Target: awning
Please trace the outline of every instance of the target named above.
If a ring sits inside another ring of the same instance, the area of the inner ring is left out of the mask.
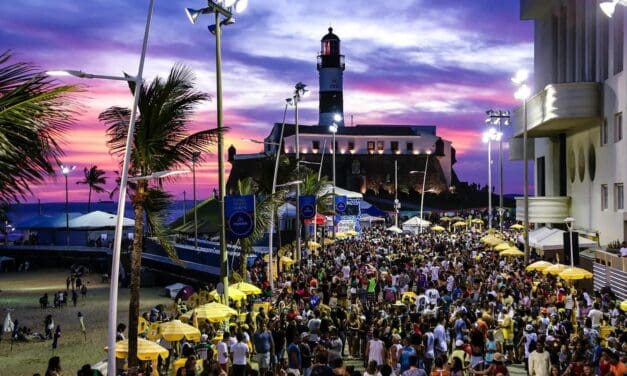
[[[529,246],[543,251],[550,250],[559,250],[564,249],[564,242],[563,235],[566,231],[554,228],[543,227],[529,232]],[[595,242],[581,236],[578,236],[579,246],[581,248],[589,248],[597,246]],[[517,239],[524,244],[524,238],[521,234]]]

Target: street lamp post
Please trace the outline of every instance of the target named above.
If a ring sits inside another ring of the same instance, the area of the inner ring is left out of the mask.
[[[69,219],[69,204],[68,181],[68,174],[76,168],[74,165],[70,166],[61,165],[60,167],[65,179],[65,194],[66,228],[66,246],[70,246],[70,240]]]
[[[426,153],[427,154],[424,171],[423,172],[423,179],[421,193],[420,219],[419,229],[421,234],[423,231],[423,223],[424,217],[423,219],[424,200],[426,184],[426,180],[428,168],[428,164],[429,158],[431,154],[431,150],[427,150]]]
[[[295,153],[297,176],[300,180],[300,153],[299,130],[299,121],[298,104],[302,97],[308,96],[309,90],[306,89],[306,85],[299,81],[295,86],[293,97],[293,101],[295,112],[295,146],[296,148]],[[295,257],[299,262],[301,258],[301,225],[299,197],[300,197],[300,184],[296,184],[296,246]]]
[[[200,152],[194,152],[192,155],[192,169],[193,191],[194,217],[194,246],[197,250],[198,246],[198,239],[197,210],[196,187],[196,172],[195,168],[201,154]]]
[[[569,231],[570,243],[570,260],[571,268],[574,268],[574,262],[573,241],[573,232],[572,234],[573,226],[575,219],[572,217],[568,217],[564,219],[564,224],[565,222],[567,226]]]
[[[48,75],[72,75],[83,78],[89,78],[127,81],[135,84],[133,105],[130,116],[120,182],[114,240],[112,252],[112,261],[110,279],[109,304],[107,331],[108,357],[107,374],[111,376],[115,375],[115,371],[117,324],[117,318],[119,271],[123,226],[128,180],[128,175],[135,125],[138,109],[139,98],[143,81],[143,72],[149,34],[154,5],[154,0],[150,0],[149,3],[137,75],[135,77],[127,76],[120,77],[88,74],[78,71],[48,71]]]
[[[394,201],[395,217],[395,224],[394,224],[398,229],[399,211],[400,207],[400,203],[398,199],[398,169],[397,160],[395,160],[394,163],[394,173],[395,195]]]
[[[491,128],[483,134],[483,141],[488,144],[488,229],[492,229],[492,168],[491,149],[491,145],[492,141],[501,141],[502,137],[502,133],[497,131],[493,128]]]
[[[332,209],[333,217],[333,225],[332,232],[333,238],[335,238],[336,232],[337,219],[336,206],[336,189],[335,191],[336,183],[336,134],[338,130],[337,124],[334,121],[330,127],[329,125],[329,130],[332,135],[332,183],[333,211]],[[342,118],[337,113],[335,121],[337,117]]]
[[[528,77],[528,72],[520,69],[512,79],[512,82],[518,86],[518,88],[514,95],[515,98],[523,102],[522,110],[523,134],[523,154],[524,168],[523,172],[524,176],[524,185],[523,189],[524,201],[524,260],[525,266],[529,261],[530,252],[529,241],[529,203],[528,180],[528,163],[527,156],[528,152],[527,117],[526,103],[530,93],[530,89],[526,84]]]
[[[503,199],[504,195],[503,182],[504,182],[503,175],[503,147],[502,136],[499,145],[499,218],[499,228],[502,233],[503,229],[503,216],[505,211]],[[498,131],[502,133],[502,125],[508,126],[510,123],[510,111],[493,110],[489,110],[485,112],[487,113],[486,124],[498,125]]]
[[[219,240],[220,244],[221,278],[224,288],[223,293],[226,305],[229,305],[228,284],[228,259],[226,239],[225,198],[226,193],[225,180],[224,143],[222,80],[221,53],[221,26],[234,23],[233,9],[239,13],[245,9],[247,5],[247,0],[225,0],[217,2],[211,0],[207,0],[207,7],[198,10],[187,8],[186,14],[193,25],[201,14],[206,14],[213,13],[215,25],[209,25],[209,30],[215,37],[216,90],[217,124],[217,143],[219,182],[220,224]],[[225,20],[220,20],[222,16]]]

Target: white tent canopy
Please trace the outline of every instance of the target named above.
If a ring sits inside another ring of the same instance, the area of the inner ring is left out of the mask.
[[[399,234],[403,232],[400,228],[394,225],[387,228],[386,231],[393,232]]]
[[[402,230],[406,232],[410,232],[416,234],[419,232],[421,227],[424,229],[428,228],[430,226],[431,222],[424,219],[420,219],[419,217],[413,217],[403,223],[401,227],[402,227]]]
[[[360,200],[364,196],[360,193],[347,190],[336,186],[335,189],[335,194],[338,196],[345,196],[348,198],[359,198]],[[321,188],[319,194],[318,192],[318,196],[322,196],[327,194],[331,194],[333,191],[333,186],[332,184],[328,184]]]
[[[73,218],[69,222],[69,227],[73,229],[94,229],[113,228],[116,226],[117,216],[116,214],[112,214],[101,211],[92,211],[90,213]],[[123,227],[133,227],[135,223],[133,219],[124,217],[123,220]]]
[[[560,250],[564,248],[564,242],[563,235],[567,231],[553,228],[543,227],[529,232],[529,243],[530,247],[545,251],[548,250]],[[594,247],[598,244],[592,240],[579,236],[578,239],[580,248],[587,248]],[[524,237],[519,236],[518,240],[524,243]]]
[[[296,206],[289,203],[286,203],[278,207],[278,215],[281,220],[283,220],[289,218],[295,218],[296,216]]]
[[[175,298],[180,291],[188,285],[181,283],[175,283],[173,284],[165,287],[164,290],[164,294],[172,298]]]
[[[385,222],[385,219],[381,217],[378,217],[372,216],[368,214],[361,214],[360,217],[360,222]]]

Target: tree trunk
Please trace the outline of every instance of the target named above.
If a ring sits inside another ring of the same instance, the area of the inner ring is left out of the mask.
[[[138,189],[133,201],[135,217],[135,226],[134,237],[131,255],[130,288],[129,314],[128,325],[128,367],[129,375],[137,375],[139,362],[137,356],[138,320],[139,314],[140,292],[141,259],[143,244],[143,228],[144,224],[143,215],[144,194],[146,182],[141,180],[138,184]]]
[[[88,213],[91,212],[91,200],[92,188],[90,184],[89,188],[88,199]]]
[[[242,280],[242,282],[247,282],[247,260],[249,252],[250,245],[250,241],[247,239],[243,239],[241,243],[240,250],[240,272]]]

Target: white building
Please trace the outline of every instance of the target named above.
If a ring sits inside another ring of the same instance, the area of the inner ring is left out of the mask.
[[[526,114],[528,135],[531,144],[529,158],[533,158],[535,197],[530,197],[529,208],[530,223],[562,223],[565,217],[571,216],[576,219],[575,228],[598,236],[601,245],[627,239],[627,214],[625,210],[624,184],[627,180],[627,141],[624,136],[623,112],[627,109],[627,84],[624,71],[625,49],[625,7],[618,6],[612,19],[607,17],[600,10],[598,0],[521,0],[521,20],[533,20],[535,33],[533,85],[535,92],[527,99]],[[522,159],[523,107],[515,111],[515,139],[511,139],[510,152],[512,159]],[[522,220],[524,214],[522,197],[517,202],[517,217]]]

